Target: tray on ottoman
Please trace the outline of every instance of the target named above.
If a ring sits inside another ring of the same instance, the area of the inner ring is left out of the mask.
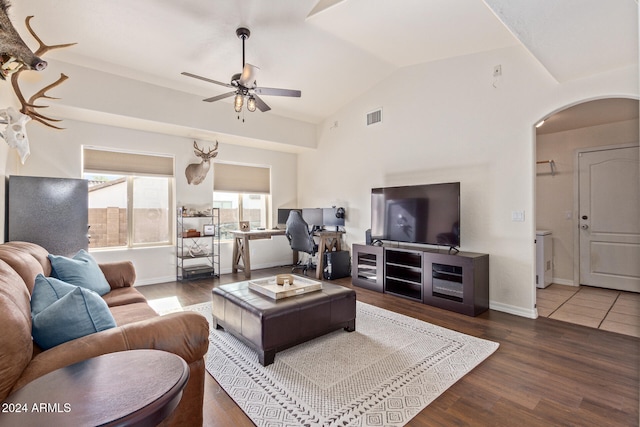
[[[253,280],[249,281],[248,284],[249,289],[260,293],[276,300],[292,296],[299,295],[319,290],[322,288],[321,282],[316,281],[296,275],[290,275],[293,279],[292,283],[287,287],[276,284],[276,276],[263,279]]]

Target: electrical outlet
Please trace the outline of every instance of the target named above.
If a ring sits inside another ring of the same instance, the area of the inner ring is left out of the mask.
[[[497,65],[493,67],[493,75],[494,77],[498,77],[501,76],[502,72],[501,65]]]

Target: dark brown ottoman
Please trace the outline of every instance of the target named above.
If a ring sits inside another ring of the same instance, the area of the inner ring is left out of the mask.
[[[212,291],[212,309],[214,326],[219,329],[223,328],[257,351],[260,363],[264,366],[273,363],[277,352],[341,328],[350,332],[355,330],[356,306],[355,290],[324,282],[320,290],[296,296],[275,300],[249,289],[247,281],[215,287]]]

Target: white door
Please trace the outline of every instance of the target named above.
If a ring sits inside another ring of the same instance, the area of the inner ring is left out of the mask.
[[[579,153],[579,205],[580,261],[580,284],[636,292],[640,292],[640,169],[639,147],[631,147]]]

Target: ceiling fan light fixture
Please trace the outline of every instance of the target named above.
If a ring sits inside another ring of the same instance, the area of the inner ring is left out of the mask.
[[[247,105],[247,109],[251,112],[255,112],[256,108],[256,101],[253,95],[248,98]]]
[[[301,91],[287,89],[258,87],[256,77],[259,67],[250,64],[245,61],[245,42],[250,36],[250,32],[248,28],[244,27],[239,27],[236,31],[236,35],[242,42],[242,62],[243,66],[242,73],[237,73],[233,74],[229,83],[226,83],[186,72],[182,72],[183,75],[212,83],[231,89],[231,91],[215,96],[203,99],[206,102],[213,102],[232,97],[234,97],[234,109],[236,113],[240,113],[245,102],[246,96],[247,110],[251,112],[258,110],[265,113],[271,109],[260,96],[264,95],[290,97],[301,97]]]
[[[234,102],[234,108],[235,112],[240,112],[242,108],[244,100],[242,94],[238,93],[239,94],[236,94]]]

